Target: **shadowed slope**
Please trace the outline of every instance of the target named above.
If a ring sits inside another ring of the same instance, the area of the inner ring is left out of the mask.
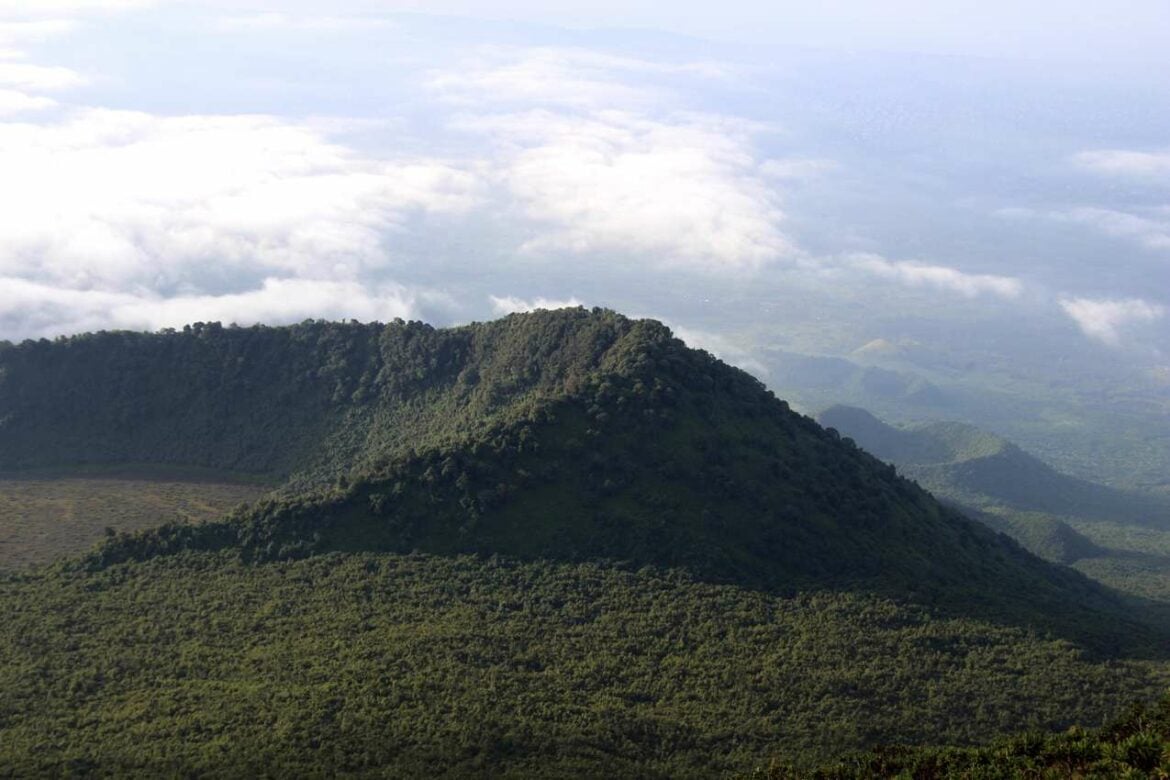
[[[294,482],[308,484],[369,466],[371,461],[465,436],[489,427],[539,396],[570,391],[591,373],[604,367],[606,353],[627,331],[641,326],[615,314],[573,310],[442,330],[418,322],[382,324],[308,322],[289,327],[225,328],[214,322],[156,334],[110,332],[0,347],[0,469],[79,463],[170,463],[295,476]]]

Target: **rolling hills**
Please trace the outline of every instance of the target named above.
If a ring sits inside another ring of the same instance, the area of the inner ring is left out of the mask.
[[[531,313],[442,331],[419,323],[305,323],[287,328],[198,326],[159,334],[106,333],[0,349],[0,468],[132,462],[233,470],[284,480],[279,490],[218,520],[118,534],[84,557],[0,581],[0,603],[23,627],[0,646],[3,760],[39,772],[67,766],[112,772],[213,771],[250,757],[300,773],[331,765],[372,772],[570,774],[591,766],[622,775],[700,775],[737,768],[777,750],[816,759],[878,739],[978,741],[1015,726],[1100,722],[1128,699],[1153,695],[1164,676],[1165,637],[1115,594],[1070,569],[1052,565],[948,507],[839,435],[790,410],[752,377],[684,345],[659,323],[581,309]]]
[[[835,405],[816,416],[819,422],[855,439],[861,446],[878,457],[898,465],[908,475],[941,494],[975,506],[992,503],[1025,512],[1029,511],[1099,520],[1117,520],[1157,526],[1170,524],[1170,503],[1153,496],[1124,491],[1065,475],[1003,438],[968,424],[955,422],[925,422],[898,428],[885,424],[863,409]]]
[[[1012,536],[1029,550],[1049,560],[1069,564],[1100,582],[1145,600],[1147,611],[1170,625],[1170,504],[1163,496],[1120,490],[1062,474],[1008,441],[969,425],[949,422],[930,422],[897,427],[887,425],[863,409],[835,406],[820,414],[818,420],[856,439],[861,446],[887,460],[941,498],[961,506],[966,514]]]

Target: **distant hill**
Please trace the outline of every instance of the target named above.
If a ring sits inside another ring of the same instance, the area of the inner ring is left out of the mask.
[[[1119,520],[1162,526],[1170,525],[1170,503],[1151,496],[1126,492],[1062,474],[1007,440],[967,424],[955,422],[927,422],[898,427],[887,425],[863,409],[836,405],[817,415],[820,424],[836,429],[879,458],[894,463],[903,473],[939,494],[976,507],[992,504],[1027,512],[1039,512],[1098,520]]]
[[[865,410],[838,405],[820,414],[819,421],[852,437],[864,448],[895,464],[898,469],[971,517],[1014,538],[1028,550],[1048,560],[1069,565],[1109,587],[1137,598],[1148,620],[1170,627],[1170,500],[1161,495],[1129,492],[1088,482],[1061,473],[1002,438],[961,423],[926,423],[897,427],[885,424]]]
[[[865,365],[840,357],[806,355],[772,348],[765,353],[770,379],[782,390],[818,397],[825,393],[855,403],[879,400],[890,403],[943,410],[953,408],[955,401],[944,389],[920,376],[880,366]],[[890,345],[876,341],[859,350],[858,354],[880,353]]]

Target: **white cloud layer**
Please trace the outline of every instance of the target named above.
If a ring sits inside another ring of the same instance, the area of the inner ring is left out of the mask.
[[[769,373],[765,365],[753,356],[750,351],[724,336],[710,332],[683,327],[667,322],[668,325],[677,337],[693,348],[705,350],[726,363],[742,369],[761,379],[765,378]]]
[[[162,118],[132,112],[87,110],[52,125],[0,124],[0,214],[0,274],[47,280],[75,287],[142,285],[151,288],[190,284],[218,266],[235,274],[278,270],[299,276],[350,277],[364,268],[385,266],[393,256],[387,240],[412,214],[461,212],[477,201],[476,176],[437,160],[387,161],[363,158],[301,126],[262,116],[197,116]]]
[[[1155,216],[1141,216],[1134,214],[1110,209],[1092,208],[1078,208],[1068,212],[1062,216],[1069,221],[1085,225],[1112,236],[1135,241],[1147,248],[1161,250],[1170,249],[1170,214],[1165,210],[1150,212]]]
[[[1149,152],[1125,150],[1094,150],[1079,153],[1073,157],[1074,163],[1099,174],[1146,178],[1170,179],[1170,151]]]
[[[514,199],[519,214],[536,225],[535,235],[521,249],[535,255],[591,254],[622,262],[648,262],[659,268],[687,268],[708,271],[753,270],[774,259],[798,254],[781,227],[783,216],[777,196],[767,179],[775,171],[757,165],[753,137],[768,128],[745,120],[714,115],[675,112],[677,83],[726,78],[730,72],[719,63],[649,61],[575,48],[485,48],[458,68],[433,75],[429,85],[444,99],[458,103],[467,111],[454,126],[495,141],[497,180]],[[788,160],[790,174],[802,163],[811,172],[809,162]]]
[[[55,91],[80,86],[86,83],[86,79],[78,73],[70,69],[62,67],[37,65],[20,62],[0,62],[0,86],[29,91]]]
[[[783,217],[776,195],[755,172],[750,124],[717,117],[691,116],[663,122],[623,112],[600,112],[583,117],[540,110],[475,120],[465,126],[492,134],[500,149],[499,178],[518,202],[521,213],[541,229],[522,249],[530,253],[600,253],[660,267],[686,267],[703,270],[753,270],[774,259],[797,254],[797,250],[779,228]]]
[[[5,286],[0,322],[9,338],[95,327],[159,327],[187,320],[287,321],[308,316],[392,317],[411,311],[403,290],[374,283],[370,292],[358,282],[383,278],[402,258],[395,253],[396,237],[423,219],[453,219],[481,201],[481,183],[476,174],[449,162],[419,158],[398,160],[368,158],[331,142],[311,127],[264,116],[156,116],[126,111],[80,110],[50,124],[0,122],[0,247],[0,274]]]
[[[481,47],[472,58],[454,69],[435,74],[429,84],[445,101],[476,106],[496,106],[502,102],[585,108],[593,110],[646,108],[671,102],[671,88],[653,80],[675,77],[717,79],[728,76],[728,67],[714,62],[667,63],[614,55],[582,48],[566,47]]]
[[[4,15],[0,12],[0,48],[6,48],[39,42],[71,32],[77,27],[76,21],[69,19],[51,19],[15,21],[2,21]]]
[[[73,14],[84,14],[128,11],[156,5],[156,0],[0,0],[0,19],[38,19],[67,16]]]
[[[216,29],[222,32],[238,33],[295,31],[319,33],[330,33],[378,29],[383,29],[396,26],[392,20],[368,16],[330,16],[289,14],[280,12],[267,12],[242,15],[233,15],[220,17],[215,24]]]
[[[1064,298],[1059,303],[1066,314],[1075,321],[1085,335],[1110,346],[1119,346],[1126,331],[1132,327],[1157,321],[1165,315],[1165,308],[1158,304],[1135,298],[1125,299]]]
[[[1138,244],[1148,249],[1159,250],[1170,249],[1170,207],[1144,208],[1139,214],[1113,209],[1093,207],[1080,207],[1070,209],[1041,211],[1023,208],[1000,209],[996,214],[1007,219],[1042,219],[1085,227],[1112,237],[1124,239]]]
[[[910,261],[891,261],[874,254],[857,254],[847,259],[853,268],[912,287],[931,287],[957,293],[969,298],[987,294],[1003,298],[1016,298],[1023,292],[1023,285],[1019,279],[1005,276],[982,274],[969,274],[950,267],[931,265]]]
[[[493,311],[498,315],[503,316],[508,314],[526,312],[540,309],[551,310],[577,307],[585,305],[574,296],[567,299],[551,299],[540,297],[533,299],[524,299],[512,296],[497,297],[493,295],[489,296]]]
[[[0,278],[0,329],[7,333],[19,332],[21,336],[38,337],[105,329],[153,330],[201,321],[246,324],[284,324],[311,318],[378,320],[384,321],[399,317],[407,319],[417,315],[418,294],[396,284],[363,285],[357,282],[322,279],[267,279],[256,289],[221,295],[198,294],[167,297],[146,291],[131,292],[69,289],[16,278]]]
[[[24,112],[45,110],[57,106],[56,101],[46,97],[29,95],[19,91],[0,88],[0,117]]]

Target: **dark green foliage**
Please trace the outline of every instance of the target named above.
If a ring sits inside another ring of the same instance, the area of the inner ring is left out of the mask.
[[[592,373],[606,369],[610,346],[627,334],[663,326],[628,320],[612,313],[576,310],[508,318],[491,324],[439,330],[420,322],[381,324],[307,322],[291,327],[225,328],[214,322],[156,334],[106,332],[50,341],[27,342],[0,352],[0,469],[80,463],[168,463],[297,476],[297,484],[327,480],[377,460],[469,435],[543,395],[571,391]]]
[[[971,780],[1020,778],[1160,778],[1170,776],[1170,694],[1153,706],[1135,705],[1125,717],[1099,731],[1088,731],[1077,726],[1056,734],[1033,731],[999,739],[990,746],[978,748],[920,748],[901,746],[885,747],[852,757],[835,765],[812,771],[800,770],[778,762],[749,776],[757,780],[868,780],[880,778],[901,777],[929,780],[949,778]]]
[[[320,776],[709,777],[748,770],[778,753],[803,763],[821,761],[883,741],[969,744],[1021,726],[1062,730],[1074,722],[1097,724],[1118,714],[1118,702],[1145,696],[1166,683],[1166,673],[1143,662],[1094,663],[1074,646],[1024,630],[964,619],[942,619],[921,608],[867,596],[824,592],[780,597],[733,586],[706,584],[677,571],[485,558],[361,553],[320,555],[297,561],[245,564],[229,553],[188,553],[91,572],[48,572],[0,581],[0,692],[0,776]]]
[[[1081,575],[1034,558],[1009,539],[953,512],[847,440],[788,409],[750,376],[686,347],[658,323],[578,310],[530,314],[445,331],[418,324],[304,324],[287,329],[196,327],[178,334],[110,334],[17,346],[0,352],[0,458],[7,467],[135,460],[293,475],[282,490],[217,522],[114,535],[85,558],[0,584],[0,608],[9,620],[0,644],[0,764],[19,774],[275,774],[703,776],[748,768],[779,749],[813,760],[885,740],[973,743],[1019,725],[1061,727],[1110,715],[1119,694],[1136,698],[1161,683],[1164,666],[1100,656],[1165,654],[1165,637],[1137,622],[1119,600]]]
[[[429,444],[398,452],[387,445],[331,488],[267,500],[221,523],[196,527],[174,526],[114,540],[88,560],[92,567],[189,549],[238,549],[245,560],[287,559],[331,550],[501,554],[568,560],[612,559],[684,568],[712,580],[782,591],[813,587],[868,590],[913,599],[951,612],[1050,629],[1106,653],[1156,650],[1161,638],[1127,617],[1120,602],[1079,574],[1042,563],[1010,541],[944,507],[889,467],[790,410],[747,374],[687,348],[660,324],[578,311],[535,314],[452,331],[419,331],[434,342],[420,354],[442,353],[447,334],[473,334],[485,357],[438,371],[441,376],[477,372],[476,389],[463,392],[445,380],[428,380],[427,387],[447,387],[435,404],[466,402],[497,410],[461,424],[456,411],[440,415],[406,391],[396,403],[432,415]]]

